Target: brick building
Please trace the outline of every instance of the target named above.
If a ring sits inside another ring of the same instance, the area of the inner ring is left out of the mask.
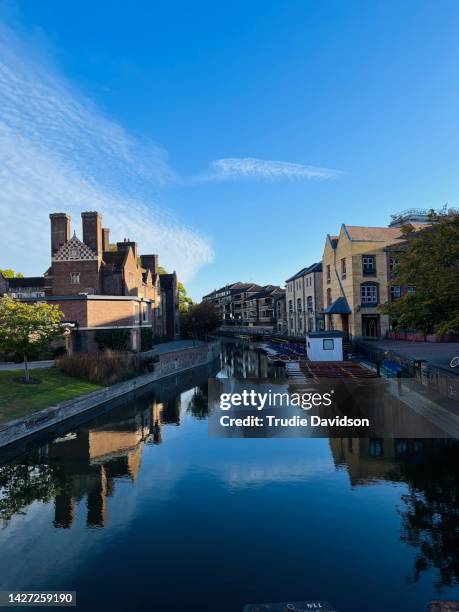
[[[74,349],[81,351],[97,350],[99,333],[113,330],[127,330],[129,339],[128,347],[136,352],[142,348],[142,336],[175,339],[179,333],[177,274],[160,274],[157,255],[140,255],[136,242],[126,239],[111,245],[108,228],[102,228],[102,216],[97,212],[82,212],[82,240],[71,234],[71,217],[65,213],[50,213],[51,231],[51,264],[43,277],[31,278],[0,279],[0,292],[28,301],[44,298],[47,302],[59,305],[64,314],[65,320],[76,324],[72,337]],[[147,334],[143,334],[142,330],[152,330]]]

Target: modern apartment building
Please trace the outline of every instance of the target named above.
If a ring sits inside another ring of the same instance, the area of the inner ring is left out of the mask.
[[[252,283],[244,283],[238,282],[227,285],[204,296],[203,300],[214,305],[218,312],[223,325],[229,325],[251,327],[258,327],[280,333],[285,333],[286,326],[285,307],[285,292],[281,287],[272,285],[262,286]]]
[[[252,283],[247,283],[235,282],[213,291],[207,295],[203,296],[202,300],[213,304],[219,314],[221,321],[227,324],[242,324],[243,316],[243,310],[242,305],[244,301],[262,290],[262,286]]]
[[[291,336],[304,336],[307,332],[324,330],[323,305],[322,268],[322,263],[319,262],[302,269],[294,275],[286,280],[286,306],[287,334]]]
[[[267,285],[258,292],[250,296],[243,302],[242,319],[244,325],[257,327],[270,328],[274,332],[283,333],[285,328],[285,291],[277,286]]]

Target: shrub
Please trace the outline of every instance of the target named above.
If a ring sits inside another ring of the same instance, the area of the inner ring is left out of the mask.
[[[146,328],[141,328],[141,350],[143,351],[147,351],[151,349],[152,348],[153,340],[153,330],[149,327],[144,327]]]
[[[108,349],[102,352],[86,354],[87,353],[75,353],[72,355],[66,355],[58,358],[55,363],[58,368],[68,374],[98,384],[109,385],[146,373],[150,368],[150,361],[133,354],[125,352],[115,351]]]
[[[100,350],[110,349],[114,351],[127,351],[130,347],[130,338],[131,334],[129,329],[113,328],[115,329],[99,330],[97,331],[94,337],[96,343],[97,343]]]

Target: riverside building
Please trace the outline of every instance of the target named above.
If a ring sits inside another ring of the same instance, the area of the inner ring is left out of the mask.
[[[110,243],[108,228],[102,227],[102,215],[97,212],[82,212],[82,241],[75,233],[71,234],[71,216],[65,213],[50,213],[51,235],[50,245],[51,265],[42,277],[0,279],[0,290],[3,294],[26,301],[44,300],[51,304],[57,304],[64,314],[65,321],[74,325],[70,344],[74,350],[87,352],[97,350],[102,337],[121,330],[126,340],[126,348],[135,351],[151,347],[153,338],[175,339],[179,333],[178,291],[176,274],[160,274],[157,254],[139,254],[137,243],[125,238],[122,242]]]

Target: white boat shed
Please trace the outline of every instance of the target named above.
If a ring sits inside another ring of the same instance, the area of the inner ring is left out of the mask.
[[[344,332],[328,330],[330,331],[323,331],[311,332],[307,334],[306,339],[307,356],[310,361],[344,361],[343,344],[343,340],[345,336]]]

